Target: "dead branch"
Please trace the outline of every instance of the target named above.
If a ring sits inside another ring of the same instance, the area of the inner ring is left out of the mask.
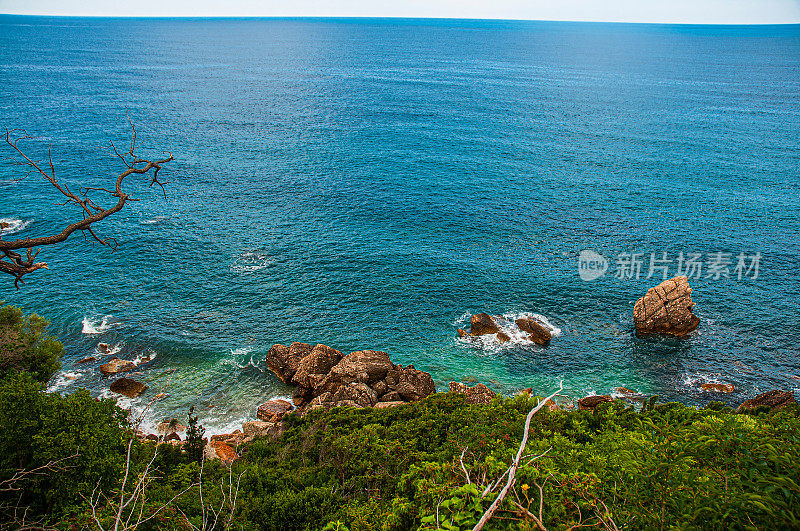
[[[525,426],[522,439],[517,453],[508,470],[508,478],[504,487],[473,529],[473,531],[480,531],[492,517],[499,507],[515,480],[515,474],[520,465],[523,454],[527,444],[530,426],[533,416],[549,401],[557,394],[563,390],[563,380],[558,390],[543,400],[529,412],[526,418]],[[552,448],[550,448],[535,458],[544,457]]]
[[[47,166],[29,157],[18,143],[35,139],[24,130],[12,129],[6,131],[5,142],[21,159],[12,159],[12,163],[27,168],[26,176],[35,173],[40,175],[66,199],[58,205],[66,206],[71,205],[78,207],[81,218],[69,224],[58,233],[39,237],[29,237],[8,241],[2,240],[2,232],[7,227],[0,227],[0,272],[13,276],[16,289],[24,276],[39,269],[48,269],[47,262],[36,262],[35,259],[40,249],[35,248],[64,242],[75,231],[88,232],[97,243],[115,250],[117,246],[117,239],[98,236],[93,229],[92,225],[118,212],[129,202],[137,200],[124,191],[123,186],[125,179],[132,175],[149,175],[149,186],[159,185],[166,196],[163,182],[159,180],[158,174],[163,165],[173,160],[172,154],[168,153],[166,157],[156,160],[141,158],[135,153],[138,146],[135,125],[128,119],[132,131],[130,149],[126,152],[120,152],[112,142],[112,148],[115,154],[122,162],[126,168],[116,179],[115,186],[111,189],[104,187],[79,187],[77,193],[57,180],[52,155],[52,146],[48,147]],[[109,197],[116,199],[116,203],[106,208],[99,205],[89,194],[101,192]],[[25,256],[15,251],[26,248]]]

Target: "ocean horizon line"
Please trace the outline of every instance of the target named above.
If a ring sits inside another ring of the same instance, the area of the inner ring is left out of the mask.
[[[215,20],[249,20],[348,21],[372,21],[455,22],[534,23],[561,23],[638,26],[659,26],[663,27],[676,26],[707,27],[755,27],[759,28],[777,26],[783,27],[792,26],[800,26],[800,20],[790,22],[744,23],[711,22],[707,23],[668,21],[639,21],[593,20],[538,19],[493,17],[485,18],[461,17],[426,17],[404,16],[372,16],[344,15],[340,16],[318,15],[219,15],[200,16],[180,15],[133,15],[117,14],[113,15],[16,13],[0,13],[0,17],[80,19],[139,20],[181,20],[192,21]]]

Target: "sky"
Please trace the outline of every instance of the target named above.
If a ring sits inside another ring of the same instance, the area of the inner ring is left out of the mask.
[[[11,14],[95,16],[286,16],[393,17],[511,19],[712,24],[761,24],[800,23],[800,0],[288,0],[131,0],[124,2],[105,0],[0,0],[0,13]]]

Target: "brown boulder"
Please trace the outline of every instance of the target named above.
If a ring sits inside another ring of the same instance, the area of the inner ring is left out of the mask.
[[[416,370],[412,364],[400,370],[399,381],[396,387],[396,391],[404,401],[416,401],[424,398],[435,392],[435,385],[430,374],[423,371]]]
[[[97,351],[102,354],[107,354],[111,351],[111,347],[109,344],[105,343],[99,343],[97,346]]]
[[[120,378],[111,383],[110,388],[111,391],[131,398],[135,398],[142,394],[148,386],[135,380],[127,378]]]
[[[698,327],[700,319],[691,312],[695,304],[691,299],[692,290],[686,276],[679,276],[672,279],[663,281],[659,285],[649,289],[646,294],[635,303],[633,314],[635,327],[638,334],[663,334],[681,337],[686,335]]]
[[[491,316],[485,313],[480,313],[472,316],[471,319],[471,325],[470,332],[472,336],[477,336],[496,333],[500,330],[498,326]]]
[[[701,389],[705,391],[717,392],[724,393],[732,393],[734,390],[734,386],[731,384],[707,383],[701,384]]]
[[[293,409],[293,405],[285,400],[277,399],[268,401],[260,405],[257,410],[257,419],[268,422],[276,422],[281,421],[285,414]]]
[[[524,317],[515,320],[515,323],[519,329],[529,334],[529,339],[535,343],[542,346],[548,345],[552,338],[552,334],[549,329],[537,320],[531,317]]]
[[[510,336],[509,336],[503,332],[498,332],[497,334],[497,338],[500,343],[510,342]]]
[[[306,388],[298,386],[294,388],[293,395],[293,404],[296,406],[300,406],[310,401],[313,397],[313,393],[311,389]]]
[[[771,411],[778,411],[792,404],[797,404],[792,391],[788,391],[772,390],[761,394],[751,399],[747,400],[740,405],[737,410],[739,412],[757,408],[761,406],[765,406],[769,407]]]
[[[295,342],[288,347],[280,344],[273,345],[269,350],[266,356],[266,363],[269,369],[274,373],[285,383],[291,383],[291,380],[298,368],[301,359],[312,350],[312,346],[307,344]]]
[[[362,407],[369,407],[378,402],[378,397],[376,392],[366,384],[361,382],[354,382],[349,384],[339,386],[330,399],[330,401],[336,403],[346,401],[351,401]]]
[[[475,404],[489,404],[496,395],[496,393],[481,383],[479,383],[472,387],[467,387],[465,384],[457,382],[449,382],[449,391],[464,394],[466,403]]]
[[[334,375],[341,377],[343,381],[352,381],[359,380],[369,384],[373,383],[384,378],[390,370],[394,368],[388,354],[384,352],[371,350],[355,351],[342,358],[336,365],[332,367],[329,376]]]
[[[594,411],[596,407],[602,403],[609,402],[613,402],[613,400],[610,396],[606,395],[592,395],[594,396],[589,396],[579,399],[578,404],[580,410],[587,410]]]
[[[235,450],[230,446],[222,441],[213,440],[208,443],[208,446],[213,450],[211,458],[218,458],[222,461],[227,464],[231,463],[239,457]]]
[[[458,328],[460,329],[457,329],[458,336],[461,338],[469,336],[469,332],[468,334],[465,330]]]
[[[105,375],[110,375],[133,370],[136,366],[133,362],[126,360],[122,360],[115,357],[99,367],[100,372]]]
[[[393,390],[388,392],[384,395],[380,397],[379,402],[393,402],[402,401],[400,394],[396,391]]]
[[[313,388],[331,369],[335,365],[342,359],[343,354],[337,350],[322,344],[318,344],[306,355],[299,362],[296,372],[293,376],[291,382],[306,388]],[[312,376],[317,376],[317,378],[312,378]]]

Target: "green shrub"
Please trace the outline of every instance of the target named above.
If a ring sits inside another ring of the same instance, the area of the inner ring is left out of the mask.
[[[0,304],[0,379],[12,374],[20,372],[30,372],[36,381],[46,383],[60,368],[60,358],[63,354],[64,348],[60,342],[46,333],[49,322],[34,314],[24,317],[21,308]]]

